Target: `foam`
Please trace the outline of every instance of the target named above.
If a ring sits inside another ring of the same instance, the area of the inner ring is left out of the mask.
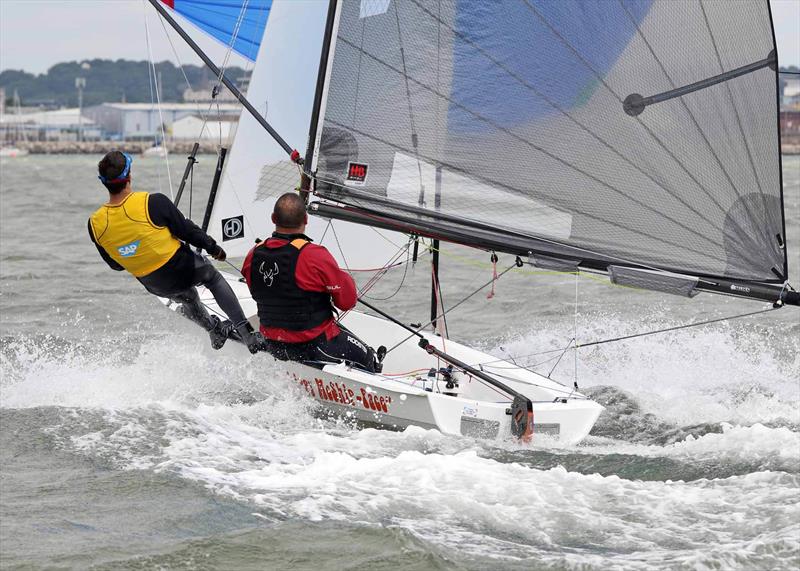
[[[28,339],[9,341],[2,352],[3,367],[14,371],[3,378],[2,407],[61,406],[75,411],[62,446],[125,470],[151,470],[197,482],[216,493],[250,504],[262,518],[360,523],[400,527],[456,556],[521,566],[533,556],[544,565],[632,569],[664,566],[711,567],[721,562],[731,566],[773,568],[798,555],[797,522],[800,517],[799,434],[786,426],[723,424],[721,433],[708,433],[660,447],[592,438],[587,446],[565,449],[562,454],[631,454],[644,457],[665,456],[689,462],[708,461],[768,464],[774,468],[720,479],[650,482],[571,472],[561,467],[544,470],[492,458],[497,445],[413,427],[401,433],[375,430],[352,430],[345,424],[315,419],[310,413],[309,401],[298,397],[269,359],[253,361],[240,346],[217,353],[195,348],[196,337],[142,340],[132,351]],[[728,416],[736,412],[727,399],[696,380],[681,385],[692,422],[716,415],[714,403]],[[786,380],[773,369],[765,382],[780,406],[793,401],[780,388]],[[674,389],[657,385],[652,393],[659,397]],[[773,415],[759,411],[750,417]]]
[[[785,422],[800,424],[800,338],[782,335],[768,336],[751,322],[723,322],[698,329],[688,329],[579,349],[578,380],[581,387],[609,385],[633,394],[644,412],[654,413],[661,419],[683,426],[709,422],[730,422],[734,424]],[[617,315],[594,313],[580,318],[579,342],[621,336],[681,324],[666,313],[655,310],[636,321],[621,321]],[[562,323],[544,325],[521,337],[512,339],[492,351],[498,356],[523,355],[564,347],[574,333]],[[572,354],[568,352],[556,368],[553,378],[571,385],[574,375]],[[553,355],[522,358],[520,363],[529,365],[541,362]],[[539,365],[535,370],[547,374],[552,366],[552,362]],[[783,333],[786,327],[779,322],[771,326]]]

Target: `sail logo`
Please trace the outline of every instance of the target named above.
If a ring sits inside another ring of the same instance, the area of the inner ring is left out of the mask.
[[[238,216],[222,219],[221,223],[222,227],[222,238],[223,242],[244,237],[244,219],[242,214]]]
[[[346,182],[355,186],[363,186],[366,180],[368,169],[368,165],[363,163],[349,162],[348,164],[347,171]]]
[[[262,276],[263,281],[267,287],[271,287],[273,285],[274,279],[279,273],[279,267],[275,261],[273,268],[266,268],[266,262],[262,262],[259,267],[258,271]]]
[[[121,257],[129,257],[135,255],[137,251],[140,244],[140,239],[133,242],[119,247],[116,249]]]

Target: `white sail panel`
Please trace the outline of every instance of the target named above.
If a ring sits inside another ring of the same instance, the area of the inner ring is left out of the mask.
[[[307,141],[328,7],[327,0],[311,0],[303,2],[276,0],[273,4],[248,91],[248,98],[254,106],[292,147],[304,152]],[[290,162],[285,152],[247,111],[243,109],[235,138],[228,157],[210,220],[208,232],[226,249],[229,256],[244,256],[256,240],[268,237],[274,229],[270,220],[275,198],[299,185],[298,167]],[[335,230],[330,229],[327,221],[311,216],[307,232],[317,242],[327,247],[343,267],[363,269],[383,266],[407,240],[402,235],[381,231],[379,236],[375,230],[339,221],[331,223]]]

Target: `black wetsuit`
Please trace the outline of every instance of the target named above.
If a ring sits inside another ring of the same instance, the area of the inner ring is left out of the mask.
[[[220,249],[214,239],[181,213],[168,197],[159,193],[149,195],[148,206],[148,214],[153,224],[168,228],[174,237],[182,241],[182,245],[168,261],[158,269],[143,277],[137,278],[150,293],[161,297],[165,297],[182,304],[184,314],[208,330],[214,329],[216,323],[210,316],[201,302],[197,291],[194,286],[203,285],[209,289],[220,307],[234,324],[245,322],[245,317],[238,301],[231,287],[209,261],[191,250],[190,245],[203,249],[212,254],[217,254]],[[89,234],[102,258],[113,269],[117,271],[125,270],[95,241],[90,222],[89,227]]]

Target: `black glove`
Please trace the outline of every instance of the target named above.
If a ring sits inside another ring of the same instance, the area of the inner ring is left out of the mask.
[[[218,249],[216,253],[212,254],[212,257],[216,260],[221,261],[225,261],[227,256],[226,257],[226,253],[221,247],[217,246]]]

